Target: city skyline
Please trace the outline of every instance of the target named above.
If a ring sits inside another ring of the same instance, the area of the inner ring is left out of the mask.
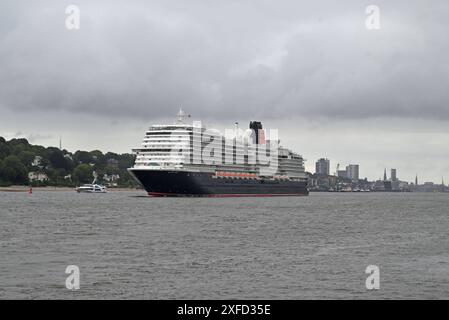
[[[319,158],[315,163],[314,175],[333,176],[342,178],[346,178],[354,180],[362,180],[366,178],[371,181],[402,181],[410,183],[410,184],[419,185],[419,176],[420,175],[416,174],[413,180],[402,179],[398,178],[398,168],[389,168],[390,174],[388,178],[388,172],[387,168],[384,168],[383,177],[372,179],[368,179],[368,177],[364,177],[362,178],[359,174],[360,164],[350,164],[346,166],[340,164],[342,163],[337,163],[335,170],[336,171],[332,171],[330,164],[331,164],[331,160],[327,158]],[[432,183],[439,185],[438,181],[423,180],[421,185]],[[357,179],[354,179],[351,170],[357,170]],[[444,180],[444,176],[442,176],[440,185],[446,186]],[[306,171],[312,174],[312,171]],[[340,168],[344,168],[344,170],[340,170]]]
[[[390,178],[388,178],[387,167],[385,167],[383,172],[383,176],[370,178],[367,176],[363,176],[359,174],[360,164],[356,164],[358,176],[360,180],[367,179],[370,181],[402,181],[410,183],[416,185],[419,180],[422,186],[427,183],[434,183],[435,185],[439,185],[441,181],[441,185],[446,185],[445,182],[444,175],[440,176],[440,180],[433,181],[426,179],[420,179],[420,175],[417,173],[412,179],[408,179],[404,178],[402,179],[397,177],[398,169],[396,168],[388,168],[390,171]],[[328,175],[340,177],[339,172],[344,172],[344,177],[347,177],[348,167],[353,166],[355,164],[350,164],[346,166],[338,163],[334,170],[332,169],[331,164],[331,159],[321,157],[316,161],[315,161],[313,166],[313,170],[311,170],[310,161],[308,167],[306,164],[305,168],[306,172],[318,174],[317,169],[318,162],[322,160],[326,161]],[[90,150],[84,149],[71,150],[62,146],[62,141],[61,136],[58,136],[58,140],[59,146],[53,145],[45,145],[45,147],[58,147],[62,150],[67,150],[68,152],[83,151],[90,151],[99,150],[105,153],[108,152],[116,152],[113,150],[106,150],[94,149]],[[22,137],[12,137],[9,139],[20,138]],[[393,175],[393,171],[396,179],[392,179]],[[130,151],[126,151],[122,153],[130,153]],[[338,170],[338,168],[344,168],[344,170]],[[325,175],[325,173],[320,173]]]

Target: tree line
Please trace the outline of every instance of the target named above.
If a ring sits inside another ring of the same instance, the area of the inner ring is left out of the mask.
[[[0,137],[0,186],[21,185],[46,186],[66,186],[73,187],[85,183],[90,183],[93,179],[93,171],[97,174],[99,183],[106,183],[103,175],[112,176],[118,179],[113,182],[119,187],[137,187],[138,185],[126,170],[134,164],[135,156],[127,153],[121,154],[110,152],[103,154],[100,150],[88,151],[83,151],[79,150],[74,153],[54,147],[46,147],[30,144],[27,139],[12,139],[7,141],[2,137]],[[35,179],[30,181],[29,172],[40,174],[46,179]]]

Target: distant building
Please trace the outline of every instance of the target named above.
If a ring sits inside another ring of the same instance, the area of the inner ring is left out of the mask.
[[[316,163],[316,169],[315,173],[318,175],[329,175],[330,173],[330,161],[329,159],[321,158]]]
[[[333,175],[323,175],[307,173],[308,179],[308,186],[309,190],[314,191],[336,191],[337,183],[337,177]]]
[[[40,156],[35,156],[34,160],[32,161],[31,165],[35,167],[40,167],[41,165],[42,157]]]
[[[30,181],[38,181],[42,182],[48,180],[48,176],[44,173],[38,172],[29,172],[28,177]]]
[[[103,180],[108,182],[112,182],[117,181],[120,177],[120,175],[116,174],[104,174],[103,176]]]
[[[339,178],[347,178],[347,174],[346,170],[338,170],[337,175]]]
[[[398,181],[399,186],[399,190],[401,191],[405,191],[409,192],[411,191],[411,187],[409,183],[407,182],[402,181]]]
[[[352,180],[353,181],[358,181],[359,179],[359,165],[351,164],[347,166],[346,169],[347,178]]]
[[[435,192],[437,188],[435,184],[432,182],[424,182],[424,184],[419,187],[419,190],[425,192]]]
[[[377,180],[374,184],[372,188],[373,191],[385,191],[385,181],[381,180]]]
[[[108,186],[111,187],[117,187],[118,185],[118,181],[120,178],[121,177],[117,174],[104,174],[103,176],[103,180],[106,181]]]
[[[318,182],[316,176],[313,174],[309,172],[306,172],[306,173],[308,180],[308,187],[309,189],[313,189],[317,187],[318,186]]]
[[[397,170],[395,169],[391,169],[391,181],[393,182],[397,181]]]

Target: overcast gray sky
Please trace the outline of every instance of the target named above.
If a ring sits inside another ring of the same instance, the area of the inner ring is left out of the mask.
[[[383,176],[383,168],[398,168],[398,177],[411,182],[417,172],[421,180],[449,181],[449,18],[449,1],[420,1],[260,1],[256,0],[120,1],[39,1],[1,0],[0,5],[0,137],[22,136],[37,144],[57,145],[61,134],[64,147],[71,151],[79,149],[127,152],[139,145],[146,127],[153,123],[171,121],[181,105],[196,120],[222,128],[231,127],[236,120],[243,125],[250,120],[261,120],[266,128],[278,128],[282,143],[307,158],[307,169],[312,170],[318,157],[330,157],[333,172],[337,164],[359,163],[362,177],[373,179]],[[68,4],[77,5],[81,10],[80,30],[67,30],[65,9]],[[377,5],[380,9],[380,30],[368,30],[365,25],[367,5]]]

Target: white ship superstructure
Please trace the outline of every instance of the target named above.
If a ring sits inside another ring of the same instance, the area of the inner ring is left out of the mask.
[[[217,132],[208,130],[204,127],[199,127],[183,122],[186,116],[181,109],[175,123],[171,125],[152,125],[147,131],[140,148],[134,149],[136,159],[134,168],[149,170],[184,170],[198,172],[214,172],[243,173],[257,175],[262,175],[261,168],[268,167],[268,163],[257,163],[255,155],[258,150],[263,150],[258,154],[262,154],[266,162],[276,162],[276,171],[271,172],[274,178],[305,179],[303,159],[300,155],[282,147],[278,147],[277,151],[278,155],[277,160],[266,155],[271,151],[265,152],[268,145],[269,150],[270,140],[264,141],[254,144],[254,135],[236,139],[236,135],[232,138],[225,139]],[[263,129],[259,129],[259,136],[264,137]]]

